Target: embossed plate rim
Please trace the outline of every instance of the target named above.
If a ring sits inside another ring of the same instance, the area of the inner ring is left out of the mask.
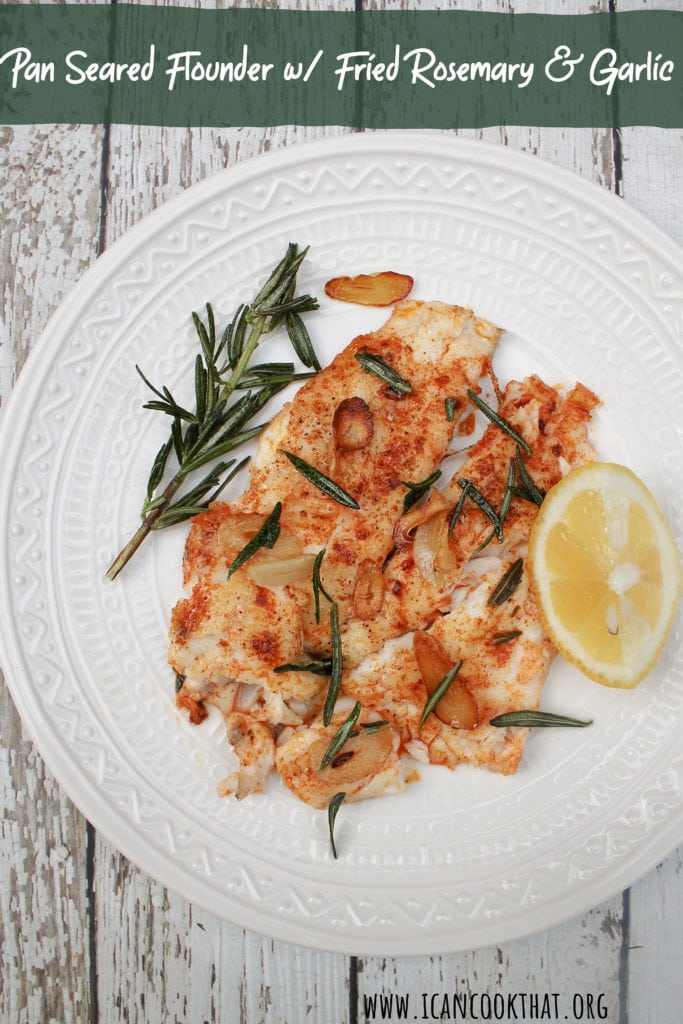
[[[666,826],[652,831],[633,859],[621,859],[607,881],[600,875],[558,900],[546,898],[539,907],[526,903],[523,917],[502,922],[480,916],[475,922],[470,921],[456,934],[432,934],[428,926],[408,936],[376,925],[338,930],[328,921],[269,915],[268,907],[252,906],[248,898],[218,894],[210,883],[184,873],[182,866],[136,831],[128,817],[83,781],[68,755],[64,739],[46,724],[31,678],[25,677],[20,641],[9,621],[1,620],[0,642],[11,691],[27,728],[50,768],[74,801],[101,832],[153,877],[213,912],[276,937],[340,952],[412,954],[447,952],[510,939],[562,921],[619,891],[655,864],[683,840],[683,808],[667,818]],[[390,132],[373,135],[345,136],[301,145],[259,157],[205,180],[151,214],[114,244],[85,275],[56,312],[31,355],[3,415],[0,447],[18,454],[24,406],[28,411],[40,374],[46,375],[52,358],[62,350],[64,326],[96,296],[99,286],[136,251],[196,206],[224,194],[231,187],[288,167],[318,165],[334,155],[366,159],[407,153],[410,157],[470,159],[473,169],[480,165],[511,171],[536,187],[548,186],[574,198],[579,208],[605,212],[656,243],[661,262],[680,263],[680,252],[674,243],[616,197],[574,174],[534,158],[499,146],[432,133]],[[0,504],[0,524],[5,542],[0,551],[0,592],[8,603],[12,600],[9,578],[7,521],[10,507],[9,497]],[[290,875],[292,883],[301,876],[300,864]],[[283,889],[287,887],[287,871],[280,878]]]

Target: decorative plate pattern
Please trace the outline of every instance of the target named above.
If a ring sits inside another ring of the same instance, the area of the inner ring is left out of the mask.
[[[559,922],[624,888],[683,841],[683,658],[680,617],[657,669],[635,693],[603,690],[561,663],[553,667],[543,706],[596,720],[589,730],[539,731],[530,738],[519,775],[508,779],[465,767],[453,773],[431,767],[402,795],[343,808],[337,823],[339,862],[329,854],[326,816],[299,803],[273,778],[267,793],[236,802],[215,797],[216,782],[225,774],[226,748],[219,720],[192,728],[176,713],[165,655],[168,614],[179,593],[183,527],[149,541],[114,585],[103,572],[136,523],[150,461],[165,427],[141,409],[145,391],[132,369],[137,361],[157,380],[176,383],[181,396],[194,353],[189,313],[210,299],[222,321],[293,240],[311,245],[301,284],[315,295],[333,273],[393,269],[415,276],[415,295],[466,304],[509,329],[496,360],[502,379],[535,370],[551,381],[583,380],[605,400],[596,425],[600,455],[632,466],[653,490],[680,541],[683,531],[683,496],[671,484],[683,478],[683,262],[677,247],[621,202],[569,173],[501,148],[423,133],[384,133],[331,140],[278,152],[207,180],[150,216],[101,258],[57,312],[22,376],[3,421],[0,525],[3,664],[19,711],[48,764],[85,815],[143,869],[183,895],[241,925],[317,948],[369,954],[437,953],[503,941]],[[326,356],[384,319],[382,311],[343,307],[323,299],[323,308],[308,321],[318,349]]]

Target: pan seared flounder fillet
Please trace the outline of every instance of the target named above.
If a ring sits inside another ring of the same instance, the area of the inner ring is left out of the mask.
[[[278,501],[282,502],[281,528],[303,551],[327,547],[323,575],[326,590],[338,601],[342,623],[351,615],[358,567],[364,559],[382,560],[391,547],[393,523],[399,517],[406,490],[401,480],[420,481],[436,470],[449,444],[455,423],[446,417],[444,399],[453,396],[460,411],[465,407],[466,393],[488,369],[490,357],[501,332],[491,324],[476,318],[470,310],[440,303],[400,302],[385,325],[373,334],[359,336],[326,369],[307,382],[261,435],[248,490],[235,504],[217,503],[194,520],[185,551],[184,582],[191,595],[177,605],[172,615],[169,660],[175,671],[186,678],[185,689],[197,699],[216,683],[257,682],[286,699],[307,700],[324,685],[309,673],[273,673],[281,663],[301,660],[303,645],[312,650],[329,638],[329,622],[314,623],[309,571],[300,585],[257,586],[246,565],[227,580],[227,568],[243,545],[235,543],[235,524],[257,515],[267,516]],[[335,444],[334,416],[342,401],[361,398],[371,415],[371,436],[365,447],[347,452]],[[359,501],[359,510],[346,509],[311,485],[289,462],[281,450],[296,454],[338,483]],[[379,355],[411,384],[411,393],[400,397],[375,376],[365,371],[354,357],[363,350]]]
[[[407,631],[399,640],[389,640],[381,650],[345,673],[344,691],[361,701],[369,701],[396,726],[401,728],[410,752],[452,768],[465,761],[508,774],[517,770],[528,730],[491,727],[490,718],[512,710],[536,710],[554,649],[544,633],[525,569],[514,595],[500,606],[487,605],[492,589],[515,558],[524,556],[529,534],[538,506],[515,496],[505,521],[503,545],[495,541],[473,558],[491,531],[491,522],[473,502],[466,501],[449,545],[455,556],[453,568],[429,581],[419,572],[409,550],[393,561],[383,613],[395,635]],[[505,390],[498,412],[529,442],[533,453],[524,459],[527,470],[538,487],[547,491],[571,468],[596,458],[585,431],[598,398],[579,383],[564,396],[534,376],[522,382],[512,381]],[[438,640],[454,664],[462,658],[461,677],[477,702],[480,724],[475,730],[455,729],[431,715],[421,731],[418,723],[427,695],[413,651],[413,631],[430,625],[429,631]],[[453,482],[443,489],[447,516],[463,491],[456,478],[470,480],[497,510],[501,506],[510,459],[516,456],[516,441],[492,424],[472,450]],[[512,631],[522,634],[504,643],[494,644],[495,635]],[[463,586],[470,584],[463,601],[450,611],[455,593],[462,599]],[[483,570],[487,571],[482,583],[475,582]]]
[[[346,624],[344,647],[347,666],[356,664],[378,647],[382,640],[427,626],[450,607],[452,591],[467,572],[467,563],[491,532],[491,522],[472,500],[466,500],[447,547],[453,564],[448,571],[435,571],[428,580],[416,565],[412,543],[393,557],[384,574],[385,588],[383,606],[372,623],[351,621]],[[508,384],[501,399],[498,412],[529,442],[532,454],[524,457],[524,464],[539,488],[546,492],[572,468],[595,459],[595,452],[587,437],[586,428],[598,398],[581,384],[577,384],[565,395],[541,381],[536,375],[521,381],[513,381]],[[463,492],[456,479],[470,480],[496,510],[500,509],[506,484],[510,459],[515,457],[516,441],[492,424],[470,451],[464,463],[455,473],[452,482],[443,489],[443,519],[448,518]],[[502,555],[513,545],[526,541],[537,511],[536,505],[514,496],[504,524],[504,541],[502,547],[495,538],[485,549],[484,554]]]
[[[237,504],[243,511],[268,513],[278,499],[283,503],[282,521],[307,547],[327,549],[322,571],[324,586],[338,604],[342,625],[353,612],[353,598],[359,566],[363,560],[382,561],[391,548],[393,524],[400,515],[406,490],[401,481],[419,482],[432,474],[439,466],[467,400],[467,392],[486,373],[501,330],[464,308],[441,303],[407,300],[397,304],[386,324],[374,333],[357,337],[329,366],[301,388],[294,401],[277,416],[260,438],[258,453],[251,469],[251,486]],[[336,446],[334,422],[336,410],[349,399],[361,399],[370,414],[372,435],[366,447],[348,451]],[[360,510],[347,509],[322,494],[291,465],[281,450],[292,452],[334,480],[360,504]],[[365,351],[380,356],[412,386],[410,394],[398,395],[376,376],[365,371],[354,356]],[[318,651],[329,635],[329,624],[325,619],[316,627],[311,604],[304,612],[303,625],[306,648]],[[456,399],[455,421],[448,421],[445,410],[445,397]]]
[[[401,732],[405,748],[417,759],[454,768],[462,761],[506,774],[516,772],[529,729],[490,726],[489,721],[497,715],[512,711],[537,709],[546,674],[555,652],[541,625],[525,566],[520,584],[510,599],[498,607],[490,607],[487,602],[496,584],[520,552],[513,550],[506,560],[493,557],[479,560],[486,573],[453,610],[438,619],[428,632],[437,639],[453,664],[462,659],[463,665],[459,675],[476,701],[480,724],[473,730],[452,728],[432,713],[420,730],[419,721],[428,696],[413,650],[413,633],[388,642],[380,652],[373,654],[344,675],[344,691],[358,700],[369,703]],[[518,630],[521,635],[504,643],[496,643],[497,635]]]

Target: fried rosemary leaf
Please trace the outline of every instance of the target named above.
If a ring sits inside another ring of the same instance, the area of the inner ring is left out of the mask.
[[[359,503],[333,480],[300,457],[280,448],[281,453],[285,455],[290,462],[309,482],[328,497],[345,506],[354,509],[360,509]]]
[[[501,605],[513,595],[517,588],[521,580],[523,572],[523,560],[520,558],[515,560],[496,586],[490,596],[487,602],[489,606],[497,606]]]
[[[475,486],[472,482],[462,478],[458,478],[456,483],[464,489],[467,488],[467,494],[478,506],[491,521],[494,527],[495,535],[501,544],[504,540],[501,521],[498,515],[485,497]]]
[[[453,397],[447,397],[445,400],[445,410],[447,418],[449,422],[453,422],[455,418],[455,413],[457,406],[457,400]]]
[[[365,371],[375,375],[399,395],[405,395],[412,392],[412,385],[395,370],[385,362],[380,355],[364,351],[355,354],[355,358]]]
[[[499,715],[489,721],[491,726],[498,727],[518,726],[523,727],[585,727],[593,724],[591,720],[586,721],[547,712],[528,710],[517,711]]]
[[[342,803],[346,796],[346,792],[339,792],[332,797],[328,806],[328,823],[330,844],[334,858],[337,859],[337,852],[334,837],[334,827],[338,811]]]
[[[318,772],[322,772],[332,761],[336,755],[350,737],[358,721],[361,711],[361,703],[356,701],[353,708],[348,716],[339,728],[330,742],[322,758]]]
[[[509,631],[504,631],[493,634],[491,642],[493,646],[500,646],[516,639],[523,634],[521,630],[511,630]]]
[[[452,512],[449,520],[448,533],[448,540],[451,537],[456,524],[460,517],[467,497],[472,486],[469,481],[465,481],[460,497]]]
[[[278,501],[269,515],[258,531],[247,543],[230,565],[227,576],[228,579],[247,561],[258,551],[264,547],[272,549],[280,534],[280,527],[279,520],[282,508],[282,503]]]
[[[433,712],[452,684],[461,669],[463,663],[460,659],[446,674],[432,693],[425,704],[419,723],[420,730],[429,716]]]
[[[333,599],[325,589],[322,583],[321,576],[321,565],[327,549],[322,548],[316,556],[313,567],[312,574],[312,583],[315,606],[315,620],[319,625],[320,619],[320,593],[331,603],[333,603]]]
[[[308,662],[294,663],[289,663],[278,666],[272,670],[276,673],[281,673],[295,671],[309,672],[318,675],[330,675],[332,666],[332,659],[321,659],[319,660],[312,660]]]
[[[285,318],[285,324],[291,344],[302,363],[306,366],[313,368],[316,372],[320,371],[321,367],[313,346],[307,329],[300,315],[295,312],[288,312]]]
[[[490,421],[516,441],[518,445],[520,445],[527,455],[531,455],[531,449],[529,445],[523,437],[502,417],[489,406],[477,393],[468,388],[468,395],[472,401],[477,407]]]
[[[424,480],[417,483],[413,483],[406,481],[401,481],[404,487],[409,488],[409,493],[404,497],[402,514],[406,514],[426,493],[430,488],[442,475],[442,471],[437,469],[434,473]]]
[[[195,410],[190,410],[178,402],[167,386],[155,387],[138,366],[137,371],[154,396],[143,407],[171,417],[170,435],[154,459],[141,512],[142,523],[111,564],[106,574],[112,581],[125,566],[151,532],[184,520],[204,510],[208,501],[198,502],[197,493],[215,484],[215,470],[187,494],[177,497],[189,475],[208,463],[217,460],[260,433],[266,424],[250,427],[248,423],[273,395],[302,375],[294,373],[292,364],[276,364],[278,372],[267,373],[262,366],[245,379],[250,360],[262,337],[279,325],[288,311],[314,308],[318,303],[309,296],[295,297],[297,271],[308,250],[299,251],[296,244],[290,243],[285,254],[251,304],[241,304],[218,342],[213,308],[207,303],[205,321],[196,313],[191,314],[200,349],[193,366]],[[165,485],[163,481],[173,454],[178,467]],[[246,388],[259,388],[233,401],[234,392]]]
[[[350,737],[358,735],[361,728],[366,734],[371,735],[377,732],[381,728],[390,724],[386,719],[369,723],[360,723],[359,729],[355,729],[350,735]]]
[[[539,489],[531,477],[522,459],[519,445],[516,452],[516,460],[522,482],[530,500],[539,507],[541,506],[545,497],[545,492]]]
[[[312,311],[319,309],[319,304],[316,299],[309,295],[306,295],[291,299],[268,307],[260,309],[261,315],[266,315],[274,317]]]
[[[338,605],[333,601],[330,610],[331,644],[332,654],[330,679],[323,712],[323,723],[326,727],[330,723],[341,688],[343,660],[342,655],[341,635],[339,625]]]
[[[499,514],[499,519],[502,527],[507,516],[511,503],[513,495],[515,479],[515,461],[511,458],[509,463],[508,476]],[[477,554],[486,548],[496,536],[495,528],[489,534],[481,545],[475,550],[474,554]]]

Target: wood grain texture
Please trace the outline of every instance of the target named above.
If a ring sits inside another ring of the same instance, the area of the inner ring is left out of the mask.
[[[419,959],[349,958],[278,943],[222,921],[188,904],[139,871],[90,828],[57,786],[22,729],[4,686],[0,692],[2,728],[0,769],[3,803],[0,949],[4,967],[0,998],[0,1020],[10,1022],[212,1021],[269,1024],[364,1020],[364,997],[377,993],[409,993],[419,1013],[421,993],[470,992],[604,993],[611,1024],[673,1024],[680,1019],[683,908],[680,895],[681,851],[624,894],[564,925],[517,942],[458,955]],[[0,400],[4,400],[48,318],[98,252],[154,208],[207,175],[267,150],[335,133],[340,129],[167,129],[128,127],[48,127],[0,128],[2,340],[0,351]],[[459,133],[536,154],[616,192],[682,243],[683,213],[679,202],[682,146],[679,135],[659,129],[633,128],[621,130],[508,128]],[[608,8],[608,1],[459,0],[430,7],[579,13]],[[263,6],[350,8],[353,2],[315,4],[295,0]],[[412,7],[397,0],[365,0],[365,9]],[[618,0],[618,10],[643,8],[642,0]],[[221,0],[211,6],[238,6]]]
[[[86,1020],[90,1005],[87,968],[89,954],[87,893],[82,881],[86,875],[86,835],[83,819],[56,784],[24,732],[4,684],[0,690],[0,717],[2,728],[0,781],[3,807],[0,902],[3,983],[0,987],[0,1017],[3,1021]],[[102,129],[97,127],[56,126],[0,128],[0,180],[2,332],[0,351],[0,401],[4,402],[15,379],[52,312],[96,256],[99,209],[99,176]],[[63,986],[63,973],[73,981]]]

